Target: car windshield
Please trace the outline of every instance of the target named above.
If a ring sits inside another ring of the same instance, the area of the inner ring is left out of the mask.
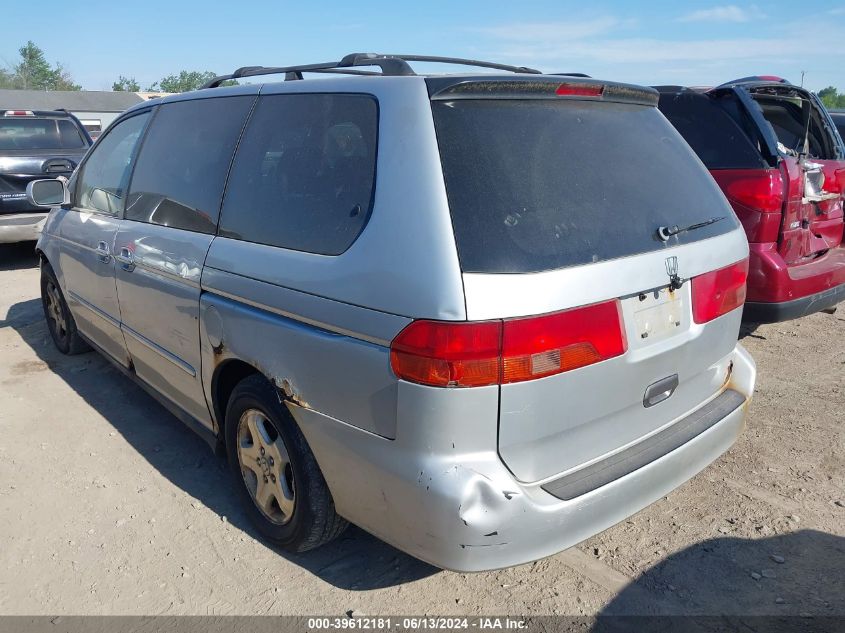
[[[57,150],[82,149],[86,147],[86,143],[75,124],[70,119],[22,117],[0,117],[0,150]]]
[[[726,233],[738,225],[722,194],[694,153],[656,108],[629,104],[567,100],[487,100],[442,101],[432,104],[448,198],[462,269],[466,272],[505,273],[535,272],[619,258],[663,248],[656,233],[659,226],[687,226],[717,217],[725,218],[698,230],[681,233],[670,244],[687,243]]]

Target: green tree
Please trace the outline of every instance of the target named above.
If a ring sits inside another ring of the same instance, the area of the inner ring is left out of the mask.
[[[5,89],[10,89],[15,88],[14,78],[14,74],[0,67],[0,88]]]
[[[19,49],[20,62],[15,65],[11,73],[7,70],[0,70],[0,86],[21,89],[50,90],[81,90],[81,86],[73,82],[72,78],[60,62],[53,68],[47,60],[43,51],[33,41],[29,41]]]
[[[187,71],[183,70],[177,75],[169,75],[152,85],[148,90],[176,93],[191,91],[200,88],[203,84],[212,79],[217,75],[213,72],[209,71],[202,72],[198,71]]]
[[[48,89],[55,79],[55,75],[42,50],[30,40],[18,50],[21,60],[15,67],[15,81],[21,89]]]
[[[210,71],[187,71],[183,70],[177,75],[169,75],[149,86],[146,90],[152,92],[164,92],[177,93],[186,92],[199,89],[201,86],[217,76],[217,73]],[[228,80],[221,83],[221,86],[225,86],[238,85],[238,81]]]
[[[113,83],[112,90],[115,91],[119,91],[138,92],[141,90],[140,86],[134,77],[128,78],[121,75],[117,81]]]
[[[828,109],[840,109],[845,108],[845,93],[840,94],[836,88],[832,86],[829,86],[816,93],[820,99]]]

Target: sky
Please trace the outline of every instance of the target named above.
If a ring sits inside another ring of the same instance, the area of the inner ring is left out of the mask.
[[[108,90],[120,75],[136,78],[142,87],[181,70],[208,70],[223,74],[245,65],[281,65],[333,61],[352,51],[456,56],[531,66],[546,72],[582,72],[603,79],[645,84],[713,85],[747,75],[775,74],[799,84],[804,70],[804,85],[816,91],[830,84],[845,92],[845,0],[799,2],[774,0],[757,4],[714,2],[529,1],[517,2],[476,1],[360,2],[325,0],[318,2],[217,2],[146,0],[123,2],[100,0],[76,2],[70,10],[66,2],[3,2],[3,35],[0,39],[0,65],[9,66],[17,61],[17,49],[31,39],[44,50],[50,63],[61,62],[76,81],[88,90]]]

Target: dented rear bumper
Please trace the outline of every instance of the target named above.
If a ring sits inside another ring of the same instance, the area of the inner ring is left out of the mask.
[[[543,488],[560,476],[532,483],[518,482],[502,462],[496,450],[496,408],[495,387],[459,390],[447,390],[400,383],[399,426],[396,439],[388,440],[297,405],[289,405],[315,455],[333,495],[339,514],[389,543],[436,566],[457,571],[480,571],[520,564],[555,554],[617,523],[673,490],[715,460],[733,444],[743,427],[756,376],[755,363],[739,344],[732,353],[733,370],[726,388],[744,395],[743,403],[687,441],[634,470],[568,500],[559,499]]]

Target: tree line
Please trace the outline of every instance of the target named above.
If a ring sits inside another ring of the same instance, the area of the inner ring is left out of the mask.
[[[65,90],[78,91],[83,88],[74,82],[72,78],[61,63],[56,63],[54,67],[47,60],[43,51],[31,41],[19,49],[20,61],[8,68],[0,68],[0,88],[43,90]]]
[[[51,65],[47,60],[43,50],[32,41],[28,41],[25,45],[18,49],[20,60],[8,68],[0,68],[0,88],[47,90],[82,90],[81,86],[75,82],[61,62]],[[121,75],[112,85],[112,91],[149,92],[160,92],[177,93],[195,90],[217,75],[213,71],[189,71],[183,70],[176,74],[171,74],[143,88],[135,78]],[[833,86],[829,86],[816,93],[828,109],[845,109],[845,92],[841,93]],[[236,81],[227,81],[221,85],[237,85]]]
[[[28,42],[18,49],[19,59],[7,68],[0,67],[0,88],[13,89],[81,91],[83,86],[77,84],[61,62],[54,65],[49,62],[43,50],[32,41]],[[183,71],[176,74],[171,74],[143,88],[135,78],[121,76],[112,85],[112,91],[151,92],[185,92],[197,89],[216,75],[213,71]],[[229,81],[222,85],[235,85],[235,81]]]

